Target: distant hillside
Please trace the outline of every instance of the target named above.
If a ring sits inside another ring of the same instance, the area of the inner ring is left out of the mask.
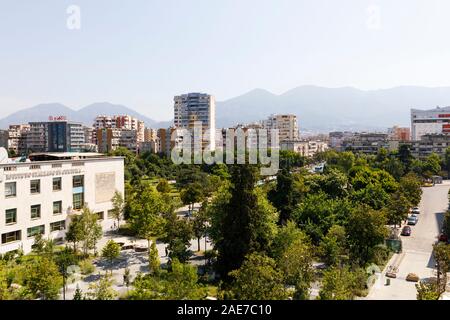
[[[337,88],[326,88],[314,86],[301,86],[280,95],[276,95],[261,89],[257,89],[238,97],[217,103],[217,126],[230,126],[237,122],[249,122],[265,118],[272,113],[292,113],[298,116],[299,125],[301,130],[329,131],[334,130],[368,130],[383,129],[397,124],[405,126],[410,126],[410,108],[426,109],[441,106],[450,106],[450,87],[431,88],[407,86],[381,90],[365,91],[349,87]]]
[[[120,105],[116,105],[105,102],[92,104],[77,111],[71,109],[59,103],[46,104],[42,104],[26,109],[18,111],[0,120],[0,128],[6,129],[11,124],[18,124],[27,123],[31,121],[47,121],[49,116],[66,116],[69,120],[82,123],[88,126],[92,125],[94,120],[97,115],[110,115],[127,114],[138,118],[145,122],[146,126],[151,127],[168,127],[172,122],[158,122],[143,115],[127,107]]]

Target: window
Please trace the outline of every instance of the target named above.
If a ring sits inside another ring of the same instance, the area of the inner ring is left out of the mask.
[[[54,216],[56,214],[61,214],[62,212],[62,201],[55,201],[57,202],[53,202],[53,212]]]
[[[38,234],[44,234],[45,232],[45,225],[42,225],[33,227],[27,229],[27,236],[28,238],[36,236]]]
[[[7,224],[8,225],[17,223],[17,209],[9,209],[5,211],[5,224]]]
[[[3,244],[16,241],[20,241],[21,239],[21,231],[19,230],[17,231],[11,232],[3,234],[2,235],[2,244]]]
[[[56,177],[58,178],[53,178],[53,191],[58,191],[62,190],[62,178],[60,177]]]
[[[74,162],[73,164],[72,162],[72,167],[75,167],[84,166],[84,162]]]
[[[7,198],[16,197],[16,182],[7,182],[9,183],[5,183],[5,197]]]
[[[104,220],[104,212],[102,211],[103,212],[98,212],[96,213],[97,217],[97,218],[99,221]]]
[[[31,194],[36,194],[40,193],[40,180],[31,180],[30,183],[30,190]]]
[[[63,221],[58,221],[50,224],[50,230],[51,232],[65,230],[65,220],[61,220]]]
[[[31,165],[30,168],[32,170],[36,170],[41,168],[40,165]]]
[[[108,219],[115,219],[114,212],[114,210],[109,210],[108,209],[107,214]]]
[[[41,217],[41,205],[35,205],[31,206],[31,219],[37,219]]]
[[[80,175],[78,176],[73,176],[73,188],[82,187],[84,186],[84,176]]]
[[[52,168],[62,168],[62,164],[52,164]]]
[[[76,193],[78,194],[73,194],[73,209],[78,210],[82,209],[84,205],[84,194],[82,193]]]

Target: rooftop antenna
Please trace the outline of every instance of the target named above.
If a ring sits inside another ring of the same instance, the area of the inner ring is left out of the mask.
[[[0,148],[0,163],[6,163],[8,159],[8,153],[6,149],[4,148]]]

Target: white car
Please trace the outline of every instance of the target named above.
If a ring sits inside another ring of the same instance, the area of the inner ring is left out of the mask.
[[[420,214],[420,209],[418,207],[414,207],[411,212],[413,214]]]

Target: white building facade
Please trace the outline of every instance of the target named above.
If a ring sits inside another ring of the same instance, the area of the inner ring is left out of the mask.
[[[98,155],[75,157],[64,154],[54,156],[62,160],[50,160],[0,164],[0,254],[21,249],[26,253],[31,251],[35,235],[40,233],[46,238],[63,241],[72,216],[81,213],[81,209],[85,206],[98,215],[100,223],[104,231],[110,230],[115,223],[111,211],[113,207],[111,200],[116,190],[124,195],[124,161],[122,157],[102,157]]]
[[[450,107],[446,107],[442,108],[438,107],[434,109],[426,110],[411,109],[411,132],[412,140],[421,140],[422,136],[429,134],[435,134],[450,133]]]

